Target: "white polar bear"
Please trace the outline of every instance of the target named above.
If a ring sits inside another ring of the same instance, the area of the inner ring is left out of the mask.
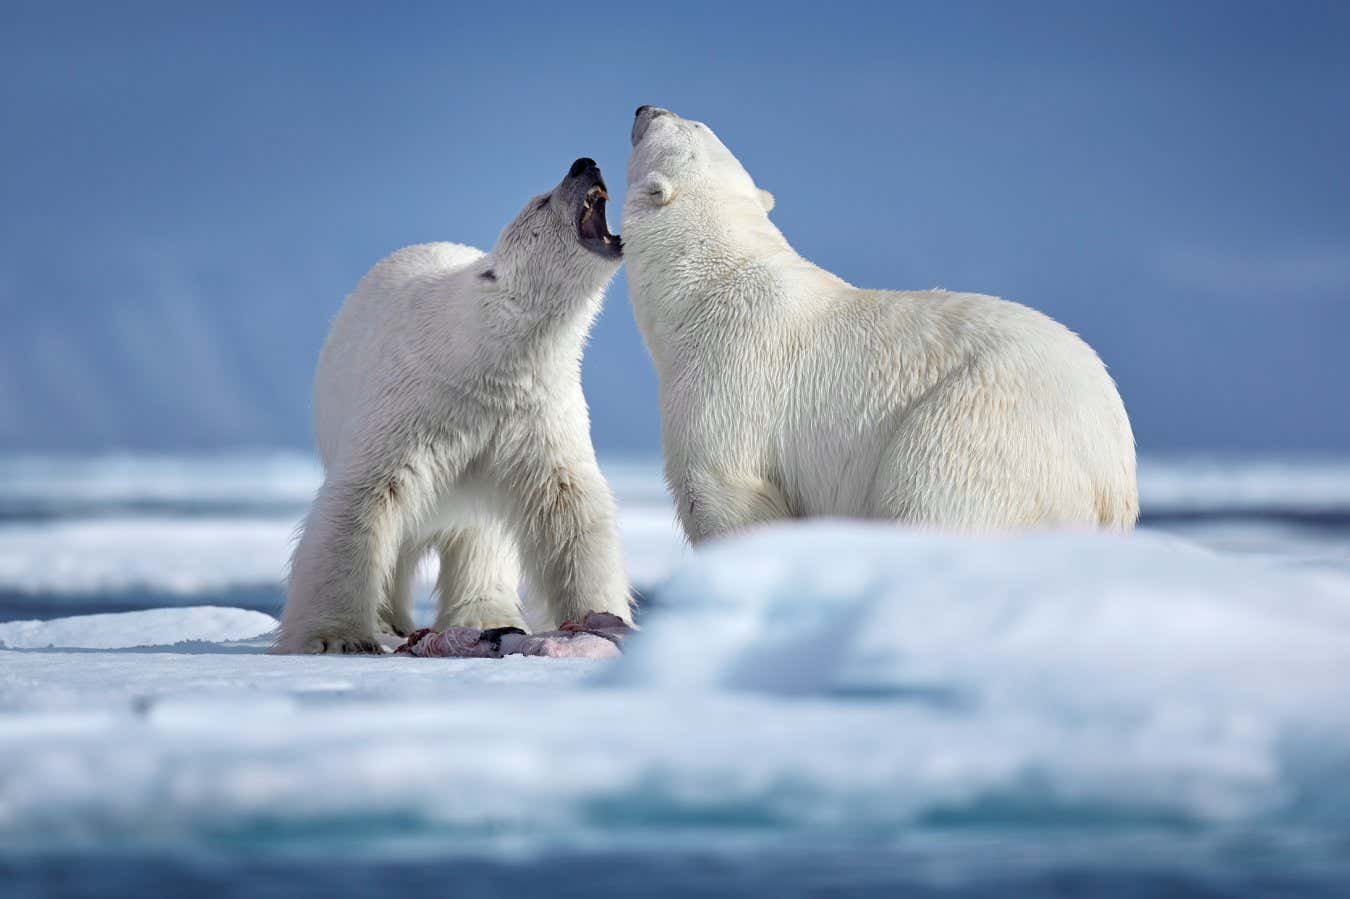
[[[1135,523],[1138,507],[1133,434],[1118,392],[1097,355],[1076,335],[1036,310],[988,296],[934,291],[896,292],[858,289],[800,257],[767,216],[774,203],[706,125],[645,105],[635,115],[624,214],[625,253],[633,310],[659,377],[666,475],[688,538],[695,542],[768,520],[810,516],[890,518],[922,526],[974,530],[1077,524],[1128,531]]]
[[[461,245],[438,243],[407,247],[378,262],[344,304],[322,350],[315,381],[315,429],[326,474],[293,557],[286,605],[276,649],[280,652],[378,652],[377,630],[410,633],[410,586],[419,558],[431,549],[440,555],[438,630],[455,625],[524,627],[517,591],[523,566],[532,614],[551,627],[595,609],[631,621],[630,594],[618,540],[613,499],[595,461],[579,370],[583,345],[606,288],[621,262],[621,244],[605,224],[605,185],[593,160],[579,159],[556,189],[532,200],[502,233],[491,254]]]

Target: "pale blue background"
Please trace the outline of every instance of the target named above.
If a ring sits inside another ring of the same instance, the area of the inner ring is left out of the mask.
[[[802,253],[861,286],[955,288],[997,293],[1038,306],[1086,335],[1111,365],[1131,410],[1142,449],[1350,449],[1350,48],[1350,4],[1302,3],[663,4],[660,12],[619,3],[526,5],[260,4],[212,12],[206,4],[3,4],[0,16],[0,449],[175,449],[309,444],[308,380],[326,322],[363,271],[385,252],[411,242],[450,238],[486,247],[526,198],[556,182],[577,155],[595,156],[620,194],[632,107],[651,102],[709,122],[780,202],[774,218]],[[598,447],[608,452],[655,449],[654,376],[633,324],[621,275],[593,339],[584,370]]]

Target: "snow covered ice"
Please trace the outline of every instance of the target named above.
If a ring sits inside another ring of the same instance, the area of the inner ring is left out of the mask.
[[[1030,880],[1056,872],[1163,869],[1210,888],[1281,872],[1287,887],[1330,891],[1350,875],[1350,577],[1332,548],[1318,554],[1242,553],[1147,529],[1130,538],[1075,533],[963,539],[839,521],[777,526],[690,553],[681,546],[654,466],[610,471],[623,511],[631,564],[647,594],[639,632],[616,663],[513,657],[487,660],[269,656],[270,615],[207,605],[219,586],[279,578],[286,547],[262,547],[293,524],[293,502],[265,512],[232,493],[233,512],[200,508],[225,490],[175,483],[172,502],[138,512],[134,490],[107,491],[117,509],[104,515],[14,512],[0,531],[0,587],[27,609],[63,578],[68,591],[181,586],[198,605],[0,625],[0,860],[39,860],[61,851],[174,857],[276,858],[299,852],[465,865],[616,853],[632,861],[701,853],[774,872],[790,871],[793,857],[855,870],[860,851],[887,877],[935,885],[1005,883],[1014,867]],[[87,552],[88,569],[53,575],[28,553],[62,549],[28,536],[42,529],[127,522],[155,527],[144,543]],[[200,546],[174,574],[170,547]],[[169,520],[177,502],[194,504],[179,533]],[[1303,510],[1301,487],[1275,496]],[[221,537],[193,544],[193,522]],[[221,528],[244,517],[251,536]]]
[[[260,612],[222,607],[191,607],[182,609],[154,609],[116,614],[97,614],[47,620],[0,622],[0,649],[84,648],[93,649],[118,649],[139,647],[172,646],[184,643],[215,643],[246,640],[266,636],[277,627],[278,620]]]
[[[240,590],[272,590],[277,604],[294,533],[322,477],[315,461],[293,452],[195,457],[0,457],[0,596],[50,597],[59,602],[75,596],[90,598],[141,591],[175,602]],[[1141,459],[1141,490],[1145,519],[1162,518],[1161,526],[1207,542],[1350,570],[1350,461],[1332,459],[1225,462],[1199,458],[1151,459]],[[611,461],[603,467],[620,505],[620,525],[631,578],[643,590],[657,585],[687,555],[661,479],[660,461]],[[1303,527],[1299,517],[1336,515],[1334,532]],[[429,557],[421,574],[424,587],[434,582],[435,560]],[[1260,510],[1261,517],[1224,518],[1231,510]]]
[[[120,457],[93,460],[24,458],[0,460],[0,594],[91,599],[140,591],[174,601],[237,591],[267,590],[276,594],[274,611],[279,611],[280,589],[297,528],[321,478],[316,463],[291,453],[196,459]],[[658,582],[686,552],[656,465],[627,463],[605,467],[621,506],[620,525],[631,578],[642,587]],[[435,557],[429,555],[419,575],[424,590],[435,582]],[[248,471],[255,472],[250,493]]]

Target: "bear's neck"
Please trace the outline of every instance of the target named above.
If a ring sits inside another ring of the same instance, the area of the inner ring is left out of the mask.
[[[533,371],[542,368],[578,369],[585,341],[603,300],[605,283],[596,286],[586,285],[586,289],[558,287],[544,291],[520,291],[504,286],[482,305],[483,335],[491,346],[489,355],[499,369],[525,368]]]
[[[718,218],[698,216],[650,241],[647,253],[638,239],[628,263],[636,319],[662,378],[693,364],[705,363],[709,342],[724,344],[770,339],[776,327],[805,314],[822,293],[810,288],[819,281],[840,281],[802,258],[763,214]]]

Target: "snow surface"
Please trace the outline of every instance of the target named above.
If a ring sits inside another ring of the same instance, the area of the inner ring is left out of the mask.
[[[284,454],[221,460],[110,458],[98,460],[0,459],[0,514],[7,508],[21,512],[0,523],[0,593],[89,595],[138,591],[173,596],[202,596],[255,587],[280,589],[295,536],[307,504],[319,482],[319,470],[303,458]],[[606,473],[620,503],[620,526],[630,578],[641,588],[660,583],[688,551],[656,468],[643,462],[606,464]],[[428,556],[418,573],[424,592],[435,581],[437,566],[434,556]]]
[[[295,520],[254,517],[230,518],[179,518],[162,516],[60,520],[20,525],[0,526],[0,589],[23,593],[91,594],[139,589],[174,595],[201,595],[247,585],[282,585],[296,524]]]
[[[891,526],[820,522],[780,526],[705,548],[679,568],[618,664],[514,657],[500,660],[266,657],[262,641],[176,651],[0,652],[0,847],[247,845],[262,851],[331,843],[336,836],[409,851],[513,853],[541,849],[869,843],[971,825],[1011,832],[1055,824],[1090,833],[1329,833],[1341,846],[1350,834],[1350,580],[1215,554],[1168,537],[1062,534],[980,539],[904,533]],[[187,632],[199,619],[174,609],[168,616]],[[166,623],[154,642],[175,637]]]
[[[282,586],[299,518],[235,517],[178,517],[152,516],[64,519],[17,525],[0,525],[0,590],[28,594],[92,594],[138,590],[180,596],[195,596],[255,586]],[[620,526],[631,580],[643,586],[660,582],[686,552],[672,512],[641,507],[620,513]],[[438,565],[433,554],[427,557],[418,573],[423,588],[434,582]]]
[[[111,454],[98,456],[24,455],[0,455],[0,503],[12,505],[22,502],[42,504],[43,508],[56,509],[72,505],[84,508],[92,504],[164,502],[251,505],[281,503],[308,504],[322,480],[321,470],[312,455],[289,452],[236,453],[195,455]]]
[[[1248,510],[1297,511],[1343,510],[1350,508],[1350,461],[1343,457],[1282,457],[1260,458],[1205,455],[1187,456],[1142,456],[1139,460],[1139,482],[1142,508],[1146,513]]]
[[[0,592],[34,596],[145,593],[182,597],[205,597],[241,589],[280,590],[295,532],[322,474],[311,457],[290,452],[214,457],[0,457]],[[1350,463],[1337,459],[1228,461],[1202,458],[1146,458],[1141,459],[1141,490],[1144,513],[1221,513],[1244,509],[1297,513],[1315,513],[1350,509]],[[659,461],[604,460],[603,468],[619,502],[621,531],[631,579],[644,591],[658,585],[688,554],[661,478]],[[1341,533],[1321,533],[1286,522],[1250,520],[1238,522],[1169,522],[1165,528],[1217,546],[1272,556],[1297,555],[1308,564],[1350,573],[1350,544]],[[436,561],[429,557],[420,570],[422,591],[435,581]]]
[[[310,453],[272,452],[185,455],[112,454],[100,456],[0,455],[0,509],[25,504],[59,512],[62,508],[125,504],[168,503],[237,507],[290,505],[301,508],[311,500],[322,479],[321,467]],[[1144,455],[1139,459],[1141,503],[1146,510],[1255,507],[1297,509],[1347,508],[1350,504],[1350,459],[1326,456],[1253,458],[1206,455]],[[602,469],[622,504],[668,505],[659,459],[603,458]]]

